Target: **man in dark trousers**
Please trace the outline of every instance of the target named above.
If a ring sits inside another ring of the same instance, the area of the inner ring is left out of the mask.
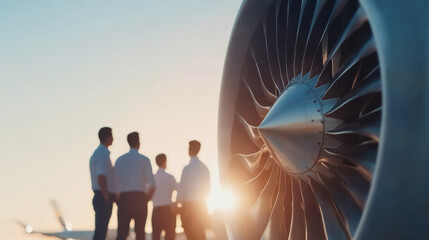
[[[150,161],[147,157],[138,152],[140,145],[139,134],[136,132],[132,132],[126,137],[130,147],[129,152],[119,157],[115,164],[115,169],[118,185],[119,194],[118,201],[118,231],[117,240],[126,240],[129,234],[129,226],[131,219],[134,219],[135,225],[136,240],[145,240],[145,227],[147,215],[147,204],[154,192],[155,188],[154,178]]]
[[[112,165],[108,148],[113,142],[112,128],[104,127],[99,130],[98,135],[100,142],[100,144],[93,154],[90,159],[90,171],[92,187],[94,194],[93,201],[92,201],[95,214],[95,229],[93,237],[93,240],[105,240],[107,232],[108,226],[112,211],[113,202],[115,199],[115,185],[114,170]]]
[[[174,177],[170,174],[165,171],[167,167],[167,158],[165,154],[160,154],[156,156],[156,163],[159,168],[155,176],[155,183],[156,189],[152,201],[154,207],[152,217],[152,240],[160,240],[162,230],[166,231],[165,232],[165,240],[175,240],[176,216],[176,211],[174,203],[172,201],[172,194],[174,190],[177,190],[177,183]]]
[[[186,236],[188,240],[206,240],[205,229],[208,224],[208,215],[206,207],[206,201],[210,188],[210,182],[209,171],[207,167],[197,156],[200,150],[201,146],[200,142],[194,140],[189,142],[189,155],[191,158],[189,164],[183,168],[177,197],[182,206],[180,212],[182,224]]]

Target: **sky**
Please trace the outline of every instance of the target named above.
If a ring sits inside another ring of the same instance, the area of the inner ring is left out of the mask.
[[[61,230],[50,204],[50,199],[55,199],[66,217],[73,225],[74,229],[93,229],[94,214],[91,203],[93,194],[90,185],[89,158],[99,143],[97,133],[100,127],[108,126],[113,128],[114,142],[110,148],[112,162],[129,150],[125,136],[132,131],[139,131],[141,139],[141,153],[147,155],[151,160],[155,172],[157,168],[154,160],[157,153],[166,153],[168,160],[167,170],[179,180],[182,168],[188,163],[187,149],[189,140],[198,139],[202,144],[200,157],[210,169],[213,191],[219,189],[217,160],[217,116],[222,70],[229,38],[241,0],[168,0],[164,1],[148,0],[113,1],[109,0],[48,0],[28,1],[0,0],[0,157],[1,161],[0,176],[0,239],[43,239],[24,234],[15,219],[32,225],[37,230]],[[114,209],[110,227],[115,228],[117,223]]]

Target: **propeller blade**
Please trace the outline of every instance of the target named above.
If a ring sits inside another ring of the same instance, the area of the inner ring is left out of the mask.
[[[321,214],[323,219],[324,226],[327,239],[332,240],[341,240],[346,239],[350,240],[351,238],[347,231],[345,226],[341,219],[343,218],[339,214],[335,204],[332,200],[330,194],[326,188],[315,180],[310,177],[310,184],[312,191],[314,194],[320,207]]]
[[[253,233],[256,239],[260,239],[264,232],[269,221],[273,207],[273,201],[276,197],[276,189],[278,186],[279,172],[280,172],[279,168],[272,169],[272,171],[269,179],[261,193],[255,203],[248,211],[248,216],[249,226]]]
[[[367,17],[362,7],[359,7],[356,11],[351,19],[348,23],[346,28],[345,29],[342,33],[339,39],[335,44],[330,53],[328,57],[328,60],[332,59],[332,58],[337,52],[345,41],[354,33],[365,23],[368,21]]]
[[[366,142],[356,146],[348,145],[344,145],[340,147],[336,148],[325,149],[325,152],[332,155],[337,156],[352,162],[358,166],[363,168],[367,173],[366,175],[372,178],[378,149],[378,142],[372,141],[370,142]]]
[[[333,109],[326,113],[325,115],[329,117],[342,119],[347,120],[347,116],[356,116],[362,109],[359,108],[359,106],[364,106],[364,102],[366,101],[366,98],[362,98],[374,93],[381,92],[381,80],[380,75],[379,68],[377,67],[358,85],[353,89],[338,102],[333,108]]]
[[[363,209],[368,195],[370,184],[371,179],[368,179],[366,175],[359,170],[359,168],[345,165],[332,164],[328,162],[325,162],[328,168],[332,170],[343,182],[348,188],[348,189],[352,194],[354,199],[358,203],[359,207]]]
[[[372,139],[379,142],[380,129],[381,109],[380,110],[372,112],[368,114],[357,120],[351,122],[343,123],[333,130],[328,131],[327,134],[332,135],[330,136],[341,135],[354,134],[364,136]]]
[[[303,207],[303,200],[301,194],[300,188],[298,182],[292,178],[291,184],[292,201],[292,213],[291,228],[290,226],[291,231],[289,236],[289,240],[300,239],[305,239],[305,215]]]
[[[268,225],[264,234],[264,239],[288,239],[288,233],[285,226],[285,210],[283,206],[283,203],[285,199],[286,191],[285,172],[281,171],[280,174],[277,195]]]
[[[304,201],[304,209],[306,221],[306,235],[308,240],[325,240],[325,230],[323,224],[322,218],[317,201],[309,185],[305,181],[301,180],[300,183],[301,193],[303,197]]]
[[[259,132],[258,127],[250,125],[250,124],[246,122],[246,121],[243,117],[238,114],[235,115],[237,116],[239,121],[246,131],[246,132],[248,136],[256,146],[260,147],[259,148],[263,146],[263,144],[264,144]]]
[[[253,101],[255,107],[257,111],[259,116],[263,119],[266,116],[270,109],[271,108],[267,106],[263,106],[263,105],[259,103],[254,94],[252,90],[245,79],[243,79],[244,85],[245,83],[247,90],[248,88],[249,94],[250,94]]]
[[[322,174],[318,174],[320,179],[329,191],[334,202],[343,218],[346,225],[352,236],[355,234],[362,212],[362,210],[356,202],[346,187],[336,178],[330,178],[326,177]]]
[[[262,86],[263,93],[266,99],[272,103],[273,103],[276,101],[277,97],[276,95],[269,91],[264,80],[265,79],[267,79],[266,74],[264,74],[261,70],[265,68],[261,68],[260,64],[256,58],[255,55],[254,51],[251,50],[251,55],[258,73],[260,82]]]
[[[276,24],[277,20],[275,12],[276,12],[275,5],[271,5],[273,6],[269,9],[268,17],[264,19],[263,24],[264,35],[265,43],[265,47],[268,61],[268,65],[271,78],[276,87],[279,92],[282,92],[284,88],[282,77],[281,75],[280,64],[278,60],[277,45],[277,37]]]

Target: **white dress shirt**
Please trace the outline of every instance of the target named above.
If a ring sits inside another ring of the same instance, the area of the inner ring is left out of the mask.
[[[145,156],[139,153],[137,149],[131,148],[129,152],[123,155],[118,158],[115,164],[115,171],[117,179],[117,183],[118,193],[129,192],[135,191],[148,193],[149,189],[155,187],[154,179],[151,165],[150,160]]]
[[[115,180],[115,175],[114,171],[110,157],[110,151],[102,144],[100,144],[93,154],[90,159],[90,171],[92,187],[93,190],[101,190],[98,181],[98,176],[103,175],[106,177],[107,187],[109,193],[116,193],[115,188],[116,185]]]
[[[188,202],[201,202],[205,203],[210,189],[210,180],[209,171],[206,165],[200,161],[198,157],[191,157],[189,164],[183,169],[179,186],[177,198],[179,203]]]
[[[177,183],[174,177],[170,174],[166,172],[164,168],[159,168],[157,172],[154,177],[155,181],[155,190],[154,194],[152,198],[153,206],[156,207],[163,206],[167,206],[172,204],[172,194],[174,190],[177,190]]]

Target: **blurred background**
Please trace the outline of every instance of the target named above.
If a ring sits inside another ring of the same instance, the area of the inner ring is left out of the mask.
[[[151,159],[154,173],[156,169],[155,156],[160,153],[166,153],[168,160],[167,171],[173,174],[179,182],[182,168],[189,162],[187,150],[189,140],[196,139],[202,143],[200,158],[211,170],[212,191],[208,201],[209,210],[213,212],[225,206],[219,201],[223,194],[219,186],[217,156],[217,113],[223,63],[230,34],[241,0],[221,0],[215,1],[201,0],[169,1],[141,0],[120,1],[100,0],[89,1],[79,0],[67,1],[49,0],[27,1],[1,0],[0,5],[0,155],[1,162],[0,185],[0,239],[46,239],[25,233],[24,229],[14,221],[19,220],[33,226],[34,230],[45,231],[62,231],[49,201],[54,198],[74,229],[94,229],[94,215],[91,202],[93,194],[90,186],[89,167],[89,158],[99,143],[97,133],[101,126],[113,127],[114,141],[110,148],[112,162],[129,150],[125,135],[133,131],[139,131],[141,138],[141,152]],[[116,206],[109,227],[116,228]],[[150,220],[147,225],[150,232]]]

